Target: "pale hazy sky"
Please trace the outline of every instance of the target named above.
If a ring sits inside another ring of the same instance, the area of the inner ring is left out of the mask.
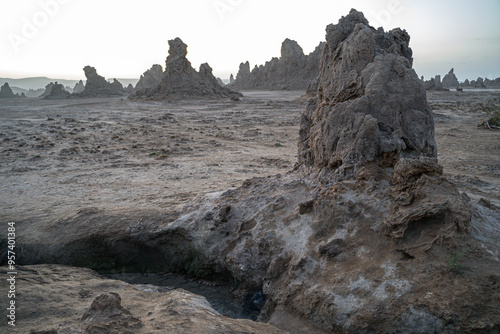
[[[187,0],[181,1],[137,0],[0,0],[0,77],[48,76],[53,78],[84,79],[82,68],[86,65],[94,66],[105,77],[137,78],[154,63],[164,65],[168,50],[168,40],[179,36],[188,46],[188,58],[196,69],[202,62],[208,62],[214,70],[215,75],[225,79],[232,73],[236,74],[240,62],[249,60],[252,67],[280,54],[281,42],[286,38],[295,39],[308,54],[325,36],[325,26],[330,23],[335,23],[352,8],[362,11],[374,27],[384,26],[385,31],[399,26],[409,31],[414,57],[414,66],[419,76],[444,75],[453,66],[459,80],[474,79],[479,76],[491,78],[500,77],[500,0],[307,0]]]

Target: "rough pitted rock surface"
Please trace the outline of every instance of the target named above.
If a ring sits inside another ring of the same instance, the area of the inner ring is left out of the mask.
[[[44,99],[50,100],[59,99],[66,99],[71,97],[71,94],[65,90],[64,86],[55,82],[53,85],[51,82],[50,90],[49,94],[44,96]]]
[[[83,97],[116,96],[120,96],[124,95],[123,87],[121,83],[115,79],[112,83],[107,82],[105,78],[99,75],[94,67],[87,66],[83,69],[87,79],[86,82],[84,91],[77,95]]]
[[[18,95],[14,94],[8,83],[6,82],[0,89],[0,98],[12,98],[19,97]]]
[[[162,81],[163,75],[163,70],[162,66],[158,64],[154,64],[151,68],[144,72],[141,76],[135,87],[135,91],[142,90],[144,89],[153,87],[157,85]]]
[[[179,37],[169,41],[169,55],[166,60],[166,66],[162,81],[156,86],[136,92],[131,98],[139,99],[144,98],[160,100],[167,99],[200,98],[225,98],[238,99],[242,95],[225,87],[221,87],[212,73],[212,68],[206,63],[202,64],[198,72],[192,68],[191,64],[187,58],[187,46]]]
[[[264,65],[256,66],[251,72],[249,62],[241,63],[239,69],[236,79],[230,86],[239,89],[278,89],[297,90],[306,89],[309,81],[314,79],[318,73],[319,63],[324,45],[324,43],[320,43],[313,52],[305,56],[303,50],[296,41],[287,39],[281,44],[281,58],[273,58]]]
[[[331,25],[327,27],[327,42],[320,68],[318,96],[309,102],[306,113],[302,115],[299,149],[299,163],[320,168],[330,175],[336,175],[340,178],[354,176],[367,164],[377,163],[393,167],[399,155],[410,158],[423,156],[435,158],[437,153],[434,137],[434,125],[431,110],[426,100],[425,89],[412,68],[412,50],[408,47],[409,37],[405,30],[395,29],[389,32],[378,31],[370,27],[361,13],[354,13],[342,19],[339,25]]]
[[[443,78],[442,83],[444,88],[455,88],[459,86],[459,83],[457,78],[454,73],[454,69],[452,68]]]
[[[116,280],[106,279],[89,269],[52,265],[17,266],[18,277],[17,287],[24,291],[16,296],[16,302],[24,307],[17,309],[17,318],[24,321],[17,321],[15,330],[8,333],[100,333],[141,334],[145,333],[210,334],[232,333],[251,334],[277,334],[285,333],[270,325],[242,319],[231,319],[216,312],[205,298],[181,289],[148,285],[132,285]],[[1,267],[6,273],[7,267]]]

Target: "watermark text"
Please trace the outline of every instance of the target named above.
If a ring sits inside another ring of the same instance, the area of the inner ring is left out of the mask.
[[[7,228],[7,249],[7,263],[8,267],[7,276],[7,297],[9,302],[7,309],[7,322],[9,326],[15,326],[16,318],[16,278],[17,274],[16,267],[16,231],[14,222],[9,222]]]

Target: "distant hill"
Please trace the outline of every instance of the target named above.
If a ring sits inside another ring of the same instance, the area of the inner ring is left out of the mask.
[[[37,90],[35,89],[45,88],[45,86],[51,82],[57,82],[65,86],[73,87],[80,80],[75,80],[57,79],[45,77],[31,77],[27,78],[16,79],[8,78],[0,78],[0,86],[7,82],[9,83],[9,86],[27,90],[32,89]],[[134,87],[139,79],[121,78],[116,78],[125,88],[130,82]],[[106,80],[111,81],[114,79],[112,78]]]

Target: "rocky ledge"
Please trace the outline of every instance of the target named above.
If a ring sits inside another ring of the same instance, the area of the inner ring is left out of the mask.
[[[174,333],[185,334],[198,333],[202,334],[239,333],[278,334],[283,332],[270,325],[243,319],[231,319],[216,312],[205,298],[181,289],[161,288],[149,285],[131,285],[120,281],[105,279],[89,269],[52,265],[19,266],[17,286],[19,293],[16,298],[17,310],[16,333],[49,334],[98,333]],[[7,272],[7,267],[0,267],[2,271]]]

